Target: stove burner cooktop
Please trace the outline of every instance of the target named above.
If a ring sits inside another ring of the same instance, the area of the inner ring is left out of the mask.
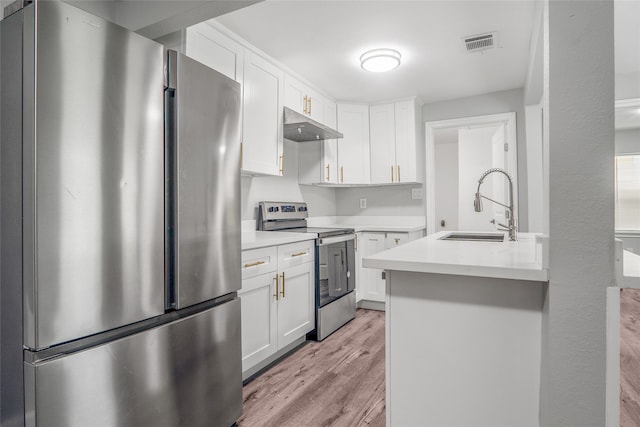
[[[298,228],[290,228],[278,230],[278,231],[289,232],[310,233],[317,234],[317,237],[322,238],[341,235],[350,234],[354,233],[354,229],[350,228],[334,228],[312,227],[302,227]]]

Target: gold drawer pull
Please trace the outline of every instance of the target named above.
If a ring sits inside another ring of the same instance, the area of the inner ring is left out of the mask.
[[[295,253],[290,256],[295,257],[296,257],[304,255],[308,254],[307,253],[307,251],[303,251],[305,252],[301,252]]]
[[[265,264],[265,261],[258,261],[256,262],[244,264],[244,268],[254,267],[255,266]]]
[[[392,164],[391,166],[391,181],[393,184],[394,180],[394,168]]]

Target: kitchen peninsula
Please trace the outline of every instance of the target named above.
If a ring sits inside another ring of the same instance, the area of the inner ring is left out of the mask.
[[[386,323],[387,426],[413,425],[538,426],[539,406],[542,308],[547,284],[547,270],[543,268],[542,252],[534,234],[518,233],[518,241],[483,242],[440,240],[451,232],[441,232],[363,259],[363,267],[386,269]]]

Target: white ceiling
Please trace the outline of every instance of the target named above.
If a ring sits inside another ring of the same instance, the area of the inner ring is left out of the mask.
[[[425,0],[403,1],[299,1],[270,0],[218,17],[217,21],[301,75],[339,101],[373,102],[414,95],[419,96],[425,103],[523,87],[526,77],[535,6],[534,1],[429,1]],[[380,74],[366,72],[360,68],[358,58],[364,51],[377,47],[392,47],[402,52],[402,65],[392,72]],[[498,48],[480,53],[466,54],[460,38],[490,31],[499,31]]]

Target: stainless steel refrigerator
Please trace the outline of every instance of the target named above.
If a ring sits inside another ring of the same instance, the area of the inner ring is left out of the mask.
[[[127,30],[59,1],[38,1],[15,11],[0,22],[1,38],[1,249],[1,364],[0,419],[2,426],[227,426],[233,424],[242,412],[240,305],[236,292],[240,287],[240,177],[239,173],[240,85],[201,64]]]

